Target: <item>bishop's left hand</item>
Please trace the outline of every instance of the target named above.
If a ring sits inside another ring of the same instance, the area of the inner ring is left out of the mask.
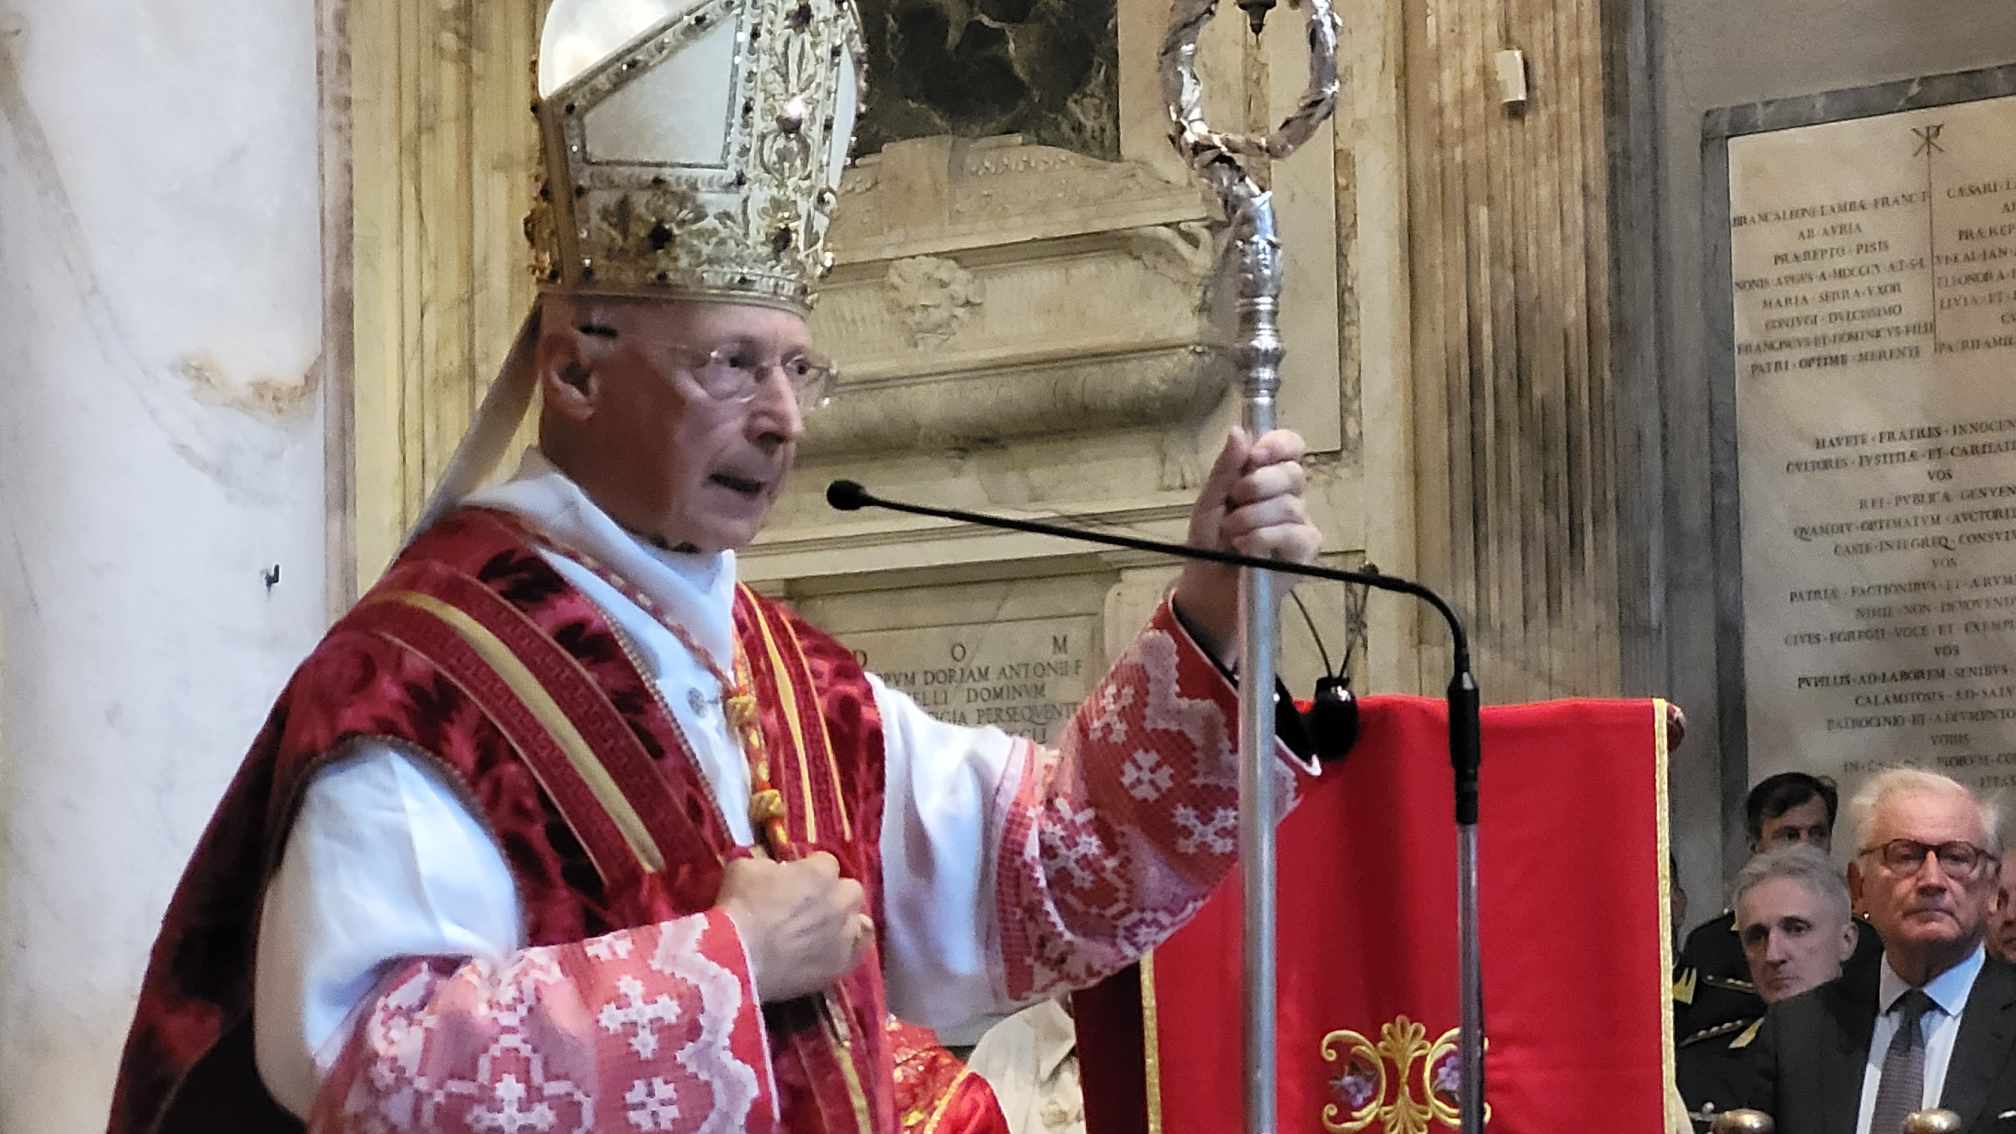
[[[1304,499],[1307,475],[1301,463],[1307,447],[1300,435],[1279,429],[1252,442],[1243,429],[1235,429],[1227,438],[1193,508],[1188,539],[1190,546],[1305,564],[1313,563],[1321,547],[1322,534],[1310,521]],[[1237,644],[1238,569],[1213,563],[1188,562],[1174,592],[1174,604],[1201,647],[1223,660]],[[1276,575],[1281,593],[1294,583],[1294,576]]]

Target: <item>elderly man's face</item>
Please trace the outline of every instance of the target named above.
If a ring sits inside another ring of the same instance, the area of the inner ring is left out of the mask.
[[[1745,891],[1736,906],[1738,930],[1752,977],[1762,999],[1768,1004],[1805,992],[1836,978],[1854,950],[1857,936],[1849,919],[1802,880],[1773,877]]]
[[[1787,810],[1779,816],[1764,819],[1760,826],[1760,836],[1755,851],[1760,852],[1803,844],[1815,847],[1824,854],[1830,852],[1832,830],[1824,800],[1817,796]]]
[[[572,327],[555,329],[581,353],[591,393],[578,398],[565,391],[572,441],[597,467],[602,503],[622,520],[672,544],[708,552],[745,547],[757,536],[791,468],[805,423],[792,384],[777,363],[806,356],[810,333],[803,318],[781,310],[746,304],[667,302],[602,302],[580,306]],[[710,356],[754,365],[759,379],[741,398],[712,396],[698,377]],[[548,415],[557,412],[549,393]]]
[[[1997,863],[1982,855],[1971,871],[1953,870],[1930,849],[1913,863],[1894,866],[1885,861],[1884,847],[1896,840],[1908,840],[1928,849],[1958,842],[1979,850],[1988,843],[1979,808],[1967,797],[1942,791],[1892,795],[1877,808],[1850,872],[1850,887],[1869,919],[1902,975],[1910,979],[1910,969],[1929,964],[1933,975],[1971,951],[1983,936],[1988,906],[1997,884]]]
[[[1993,903],[1988,930],[1988,948],[2005,960],[2016,964],[2016,866],[2004,861],[2001,867],[2001,882]]]

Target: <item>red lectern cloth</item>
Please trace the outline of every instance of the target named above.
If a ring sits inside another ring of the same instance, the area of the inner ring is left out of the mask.
[[[1665,1129],[1664,1101],[1672,1080],[1664,703],[1646,700],[1561,702],[1485,709],[1480,791],[1481,940],[1485,971],[1488,1128],[1495,1134],[1548,1134],[1569,1128],[1651,1134]],[[1458,939],[1452,781],[1443,702],[1416,698],[1370,698],[1361,703],[1361,738],[1344,762],[1330,766],[1279,831],[1277,1056],[1280,1131],[1406,1134],[1457,1127]],[[1075,1003],[1089,1134],[1232,1134],[1243,1129],[1241,887],[1235,873],[1193,922],[1135,969],[1078,996]]]

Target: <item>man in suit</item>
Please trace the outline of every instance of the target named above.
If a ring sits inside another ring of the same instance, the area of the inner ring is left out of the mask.
[[[2016,1131],[2016,966],[1986,954],[1986,916],[1996,889],[2003,849],[1999,811],[1948,777],[1902,767],[1874,776],[1849,805],[1855,848],[1848,884],[1858,908],[1866,913],[1883,945],[1882,962],[1871,971],[1852,969],[1840,980],[1772,1006],[1757,1039],[1757,1076],[1746,1096],[1750,1105],[1774,1115],[1780,1134],[1894,1134],[1911,1111],[1935,1106],[1957,1112],[1968,1134]]]

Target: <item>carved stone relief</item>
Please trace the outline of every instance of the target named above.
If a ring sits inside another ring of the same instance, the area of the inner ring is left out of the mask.
[[[938,347],[955,337],[974,309],[983,303],[982,288],[976,277],[953,260],[919,255],[895,261],[890,265],[885,282],[888,304],[901,313],[909,327],[912,344],[922,347]]]
[[[1201,279],[1208,280],[1217,259],[1216,239],[1211,227],[1203,222],[1192,221],[1135,229],[1127,234],[1129,251],[1140,263],[1179,285],[1186,286]],[[1204,295],[1199,291],[1200,306]]]
[[[1216,249],[1203,194],[1140,163],[1107,162],[1011,136],[973,141],[940,137],[897,142],[850,170],[832,238],[840,260],[815,316],[815,332],[842,362],[846,377],[831,405],[816,418],[801,452],[809,458],[876,452],[922,452],[987,448],[1031,436],[1192,427],[1224,398],[1229,370],[1213,352],[1201,301]]]
[[[1204,194],[1194,182],[1171,179],[1144,163],[1102,161],[1063,149],[1030,143],[1022,134],[974,140],[939,137],[893,143],[885,151],[861,159],[845,176],[830,238],[842,265],[969,248],[1002,246],[1165,223],[1205,221],[1209,215]]]

